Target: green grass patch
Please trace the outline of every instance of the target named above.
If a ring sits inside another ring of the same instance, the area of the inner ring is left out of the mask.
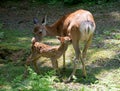
[[[55,90],[52,85],[53,84],[53,80],[54,80],[57,78],[53,76],[52,78],[52,76],[53,72],[45,73],[47,74],[43,76],[41,75],[37,75],[31,68],[27,69],[29,70],[29,73],[28,78],[24,79],[23,76],[23,74],[21,74],[25,71],[23,71],[23,67],[21,66],[15,67],[11,66],[12,70],[11,68],[8,73],[6,70],[6,73],[0,75],[2,78],[0,81],[0,82],[2,89],[0,90],[7,91],[5,90],[12,91],[16,91],[20,90],[25,91],[39,91],[41,89],[43,91],[49,91],[47,90],[51,91],[55,91]],[[10,67],[10,65],[6,65],[9,67]],[[18,68],[18,70],[14,69],[17,68]],[[1,73],[3,73],[2,71]],[[7,82],[8,81],[10,82]]]
[[[53,86],[52,86],[54,82],[54,80],[57,78],[52,76],[53,77],[49,76],[53,74],[53,72],[50,73],[50,72],[47,74],[43,76],[41,75],[37,75],[31,68],[27,69],[29,70],[29,73],[28,78],[23,80],[22,77],[23,76],[19,76],[12,81],[13,85],[13,89],[14,88],[17,90],[28,91],[32,90],[33,91],[40,91],[38,90],[45,91],[49,91],[47,90],[51,91],[55,91],[55,87],[54,89]],[[15,83],[17,84],[14,84]]]
[[[65,72],[62,72],[61,78],[57,77],[51,67],[48,66],[49,63],[47,63],[49,59],[42,58],[39,60],[41,65],[44,65],[39,69],[42,71],[40,75],[37,75],[30,67],[29,70],[30,72],[27,78],[23,79],[22,77],[24,73],[25,67],[21,64],[21,58],[18,58],[19,62],[15,63],[13,62],[9,62],[9,58],[4,59],[5,63],[1,63],[0,66],[0,85],[1,91],[19,91],[17,90],[26,91],[70,91],[68,90],[75,91],[84,91],[105,90],[116,90],[116,91],[120,89],[119,84],[120,78],[119,80],[120,62],[119,50],[120,46],[119,47],[120,42],[118,38],[114,37],[108,37],[111,35],[119,32],[114,30],[115,31],[111,31],[111,33],[107,32],[103,32],[103,34],[94,36],[93,42],[87,54],[88,56],[86,61],[85,62],[88,75],[86,79],[82,78],[82,66],[79,67],[81,68],[77,70],[75,79],[71,83],[65,84],[63,81],[67,79],[71,73],[72,71],[73,66],[72,59],[73,58],[75,54],[72,45],[70,45],[66,53],[66,62],[67,68]],[[0,48],[3,49],[9,50],[15,52],[16,50],[20,50],[29,51],[31,43],[32,33],[30,33],[30,31],[25,30],[21,32],[22,31],[14,30],[2,30],[1,33],[1,41]],[[55,46],[60,44],[58,40],[54,37],[48,37],[44,38],[43,42],[46,42],[53,43],[49,45]],[[62,68],[62,57],[58,59],[59,65],[59,67]],[[24,59],[28,58],[26,54]],[[47,64],[42,64],[42,63],[46,63]]]
[[[2,37],[0,42],[1,44],[0,43],[0,48],[7,48],[12,50],[23,49],[28,49],[30,45],[28,45],[32,42],[30,41],[31,39],[32,33],[30,31],[26,30],[22,31],[22,32],[19,30],[1,30],[0,33],[1,37]]]

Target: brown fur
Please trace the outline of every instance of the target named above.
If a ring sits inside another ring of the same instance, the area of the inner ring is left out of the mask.
[[[61,43],[60,46],[51,46],[41,43],[37,42],[35,38],[32,38],[32,48],[31,46],[32,52],[30,56],[29,56],[26,62],[27,66],[28,65],[32,62],[33,62],[36,70],[38,73],[38,70],[37,63],[36,63],[39,58],[42,57],[50,58],[52,62],[53,68],[58,71],[58,64],[57,59],[60,58],[63,53],[67,50],[68,44],[69,44],[71,39],[68,37],[58,37],[58,39],[59,39]]]
[[[72,62],[74,62],[74,66],[73,71],[69,79],[71,79],[71,77],[75,74],[77,65],[76,62],[79,62],[77,61],[81,60],[83,67],[83,76],[86,76],[86,72],[85,67],[84,60],[86,57],[87,50],[90,45],[94,31],[95,31],[95,26],[96,28],[95,22],[93,16],[89,11],[83,10],[78,10],[74,12],[66,15],[61,18],[53,24],[48,26],[49,25],[44,25],[46,24],[46,20],[45,19],[45,23],[42,25],[35,26],[34,31],[35,34],[38,39],[41,39],[42,37],[50,35],[51,36],[57,36],[55,35],[62,36],[70,36],[72,40],[73,47],[75,51],[76,56],[75,57],[74,61]],[[83,50],[82,53],[81,53],[79,45],[79,41],[84,41],[85,45]],[[36,28],[36,27],[39,27],[37,31]],[[65,63],[65,57],[64,59],[64,65]]]

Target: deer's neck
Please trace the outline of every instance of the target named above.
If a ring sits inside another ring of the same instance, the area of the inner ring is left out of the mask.
[[[48,33],[48,35],[53,36],[57,36],[55,35],[59,36],[63,36],[66,35],[66,29],[63,28],[65,28],[64,23],[65,18],[66,20],[66,16],[64,16],[61,18],[53,24],[49,26],[47,25],[45,26]]]
[[[45,27],[47,31],[47,35],[52,36],[57,36],[58,35],[56,26],[52,25],[46,25]]]
[[[63,43],[63,44],[60,45],[58,49],[60,51],[65,52],[67,50],[68,44]]]

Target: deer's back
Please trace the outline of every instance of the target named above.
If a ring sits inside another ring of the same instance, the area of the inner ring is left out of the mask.
[[[58,35],[62,36],[66,36],[69,35],[70,31],[73,30],[77,29],[77,32],[75,31],[77,34],[81,32],[83,32],[85,31],[81,29],[83,28],[81,28],[83,23],[87,21],[91,21],[89,22],[94,23],[92,24],[95,29],[95,24],[94,19],[92,15],[89,11],[83,10],[78,10],[74,12],[66,15],[59,19],[59,20],[53,25],[57,27]],[[85,27],[89,26],[88,24],[87,26],[87,22]],[[85,37],[82,35],[81,35],[81,36]],[[86,36],[88,36],[87,34]]]
[[[59,51],[59,47],[61,46],[51,46],[41,43],[37,42],[32,46],[32,51],[34,56],[35,55],[43,57],[51,58],[54,59],[52,58],[56,59],[60,57],[63,53],[64,49],[60,49]]]

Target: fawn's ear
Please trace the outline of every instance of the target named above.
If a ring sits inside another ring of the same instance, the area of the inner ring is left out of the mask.
[[[62,43],[64,42],[64,38],[59,36],[56,36],[58,40]]]

